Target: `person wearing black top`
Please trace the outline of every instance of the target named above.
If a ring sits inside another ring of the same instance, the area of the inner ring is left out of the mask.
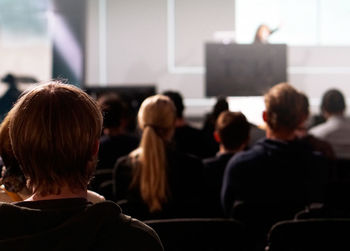
[[[163,91],[163,95],[168,96],[173,102],[176,108],[176,118],[175,127],[176,127],[173,139],[174,144],[175,144],[177,149],[187,154],[193,155],[202,159],[214,156],[217,151],[217,145],[211,141],[212,135],[209,136],[200,129],[194,127],[189,124],[184,117],[183,113],[185,108],[182,96],[179,92],[169,90],[164,92]]]
[[[239,112],[223,111],[218,117],[215,127],[214,135],[221,148],[215,157],[209,158],[203,160],[204,166],[204,173],[206,192],[206,199],[208,206],[211,210],[208,214],[212,217],[222,217],[224,216],[220,201],[220,195],[224,171],[228,162],[232,156],[245,148],[249,140],[250,125],[243,113]]]
[[[154,230],[138,220],[130,218],[122,213],[119,206],[113,202],[108,201],[99,203],[93,205],[87,201],[87,187],[95,168],[102,125],[102,115],[95,101],[83,91],[72,85],[52,81],[46,84],[42,84],[27,92],[20,98],[10,112],[9,135],[13,152],[21,166],[23,173],[27,180],[27,184],[33,193],[26,201],[10,204],[0,203],[1,230],[0,235],[0,250],[139,250],[163,250],[162,243]]]
[[[221,195],[222,204],[226,214],[245,222],[256,235],[259,245],[264,245],[267,231],[276,221],[293,218],[295,213],[314,202],[323,202],[323,190],[327,182],[328,167],[325,157],[318,152],[314,152],[311,146],[297,138],[295,131],[306,119],[304,111],[304,99],[303,95],[287,83],[280,83],[271,88],[264,96],[266,109],[263,113],[263,118],[266,123],[266,138],[259,141],[248,150],[237,154],[230,160],[225,170]]]
[[[142,219],[190,217],[199,217],[203,211],[202,202],[202,189],[203,191],[202,178],[203,166],[201,161],[196,157],[187,155],[179,151],[171,145],[171,141],[175,128],[175,123],[176,117],[174,104],[167,96],[161,95],[155,95],[145,99],[140,108],[138,115],[139,126],[142,131],[142,135],[140,144],[138,148],[127,156],[118,161],[114,170],[114,187],[115,197],[117,201],[123,200],[128,202],[121,204],[123,211],[132,216]]]

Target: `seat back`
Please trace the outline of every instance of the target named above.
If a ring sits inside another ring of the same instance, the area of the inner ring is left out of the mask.
[[[350,250],[350,245],[348,229],[350,229],[350,219],[340,219],[324,218],[322,219],[316,219],[296,220],[282,221],[275,224],[270,230],[268,236],[268,244],[265,250],[272,251],[291,251],[296,250],[300,251],[307,250],[330,250],[334,251],[341,250]]]
[[[147,225],[151,226],[158,234],[164,246],[164,249],[168,251],[184,251],[191,250],[212,251],[229,250],[234,251],[249,250],[248,246],[246,233],[244,225],[236,220],[225,218],[178,218],[176,219],[170,219],[152,220],[144,221]]]
[[[257,203],[239,202],[234,205],[232,213],[232,217],[237,220],[241,222],[246,226],[248,234],[252,242],[255,243],[255,248],[258,250],[263,250],[267,243],[267,236],[268,232],[273,225],[278,222],[284,220],[289,220],[294,219],[295,214],[304,208],[303,204],[291,203]]]

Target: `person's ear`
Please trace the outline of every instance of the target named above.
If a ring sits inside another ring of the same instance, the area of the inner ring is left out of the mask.
[[[92,152],[92,156],[96,156],[98,154],[100,141],[98,138],[93,145]]]
[[[214,131],[213,134],[214,138],[217,143],[221,143],[221,140],[218,132],[216,131]]]
[[[264,110],[262,114],[263,121],[266,122],[267,122],[268,115],[267,114],[266,110]]]

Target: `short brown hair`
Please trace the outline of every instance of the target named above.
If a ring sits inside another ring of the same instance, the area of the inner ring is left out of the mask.
[[[29,187],[33,188],[33,191],[43,195],[60,193],[60,186],[67,184],[71,190],[76,189],[86,189],[88,183],[93,173],[93,168],[88,168],[88,163],[93,159],[91,158],[101,133],[102,123],[102,115],[95,101],[88,95],[77,87],[56,81],[52,81],[48,83],[39,85],[21,96],[12,109],[12,115],[10,120],[9,131],[13,151],[17,159],[28,182]]]
[[[279,83],[273,87],[265,94],[264,98],[267,116],[267,123],[270,128],[274,131],[285,131],[290,132],[296,129],[305,118],[305,113],[304,109],[305,100],[302,94],[290,85],[286,83]]]
[[[247,142],[249,138],[250,129],[250,125],[243,113],[239,112],[224,111],[220,113],[216,123],[215,129],[219,135],[221,142],[226,149],[231,150],[235,150],[239,148],[243,144]]]

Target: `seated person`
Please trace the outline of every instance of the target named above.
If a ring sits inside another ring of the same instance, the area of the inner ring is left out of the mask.
[[[26,181],[22,171],[13,153],[11,144],[9,136],[9,125],[12,113],[11,110],[6,116],[0,126],[0,154],[2,162],[2,169],[0,181],[0,202],[7,202],[22,201],[26,199],[32,195],[31,191],[30,191],[26,185]],[[93,203],[103,202],[105,198],[99,194],[88,189],[87,194],[87,200]]]
[[[126,203],[121,204],[124,212],[140,219],[168,218],[193,217],[200,216],[202,211],[202,178],[203,166],[201,160],[195,157],[184,154],[174,149],[170,143],[174,133],[176,118],[176,112],[174,104],[167,96],[161,95],[155,95],[147,98],[142,103],[138,113],[138,122],[139,126],[142,131],[141,141],[139,147],[128,155],[118,160],[114,170],[115,196],[117,201],[126,200]]]
[[[215,130],[215,126],[218,116],[224,111],[228,111],[229,109],[229,105],[226,97],[224,96],[219,96],[216,98],[216,102],[211,112],[207,114],[206,115],[203,124],[202,131],[207,135],[206,137],[210,140],[212,145],[216,147],[216,152],[220,151],[219,150],[219,144],[214,137],[213,134]]]
[[[176,125],[175,133],[173,139],[177,149],[185,153],[193,155],[198,157],[202,159],[205,158],[214,156],[217,152],[217,145],[210,140],[211,136],[208,137],[203,131],[190,125],[185,119],[183,114],[185,107],[183,103],[183,98],[179,92],[169,90],[162,93],[167,96],[172,100],[175,105],[176,109],[176,120],[175,127]]]
[[[115,93],[108,93],[99,97],[97,101],[103,115],[103,129],[99,147],[98,160],[95,176],[90,185],[91,189],[104,195],[108,199],[112,199],[112,170],[118,158],[125,155],[129,154],[132,150],[136,149],[139,143],[139,138],[127,131],[127,117],[126,113],[128,112],[126,103]]]
[[[336,156],[335,155],[332,145],[328,142],[313,135],[308,132],[308,122],[310,122],[306,119],[310,116],[309,109],[309,101],[307,96],[303,93],[300,94],[303,96],[302,109],[302,113],[305,118],[305,122],[299,125],[295,132],[297,137],[302,140],[307,144],[309,144],[311,148],[315,151],[319,152],[329,159],[330,163],[335,161]]]
[[[266,123],[266,138],[259,141],[248,150],[238,153],[231,158],[225,170],[221,195],[222,206],[227,214],[246,223],[256,237],[258,245],[264,245],[264,239],[269,228],[277,221],[295,217],[294,214],[310,203],[322,201],[323,181],[319,180],[320,172],[324,173],[327,167],[322,156],[313,152],[309,146],[296,138],[295,130],[306,120],[303,111],[303,95],[287,83],[281,83],[272,87],[264,96],[265,106],[263,118]]]
[[[215,138],[219,144],[220,149],[215,157],[209,158],[203,160],[204,166],[204,174],[206,190],[206,194],[207,208],[213,210],[209,212],[211,217],[224,217],[220,201],[220,195],[224,170],[228,162],[233,155],[245,148],[249,140],[250,125],[243,113],[239,112],[223,111],[219,116],[216,122],[214,134]]]
[[[51,82],[47,84],[41,84],[22,95],[11,110],[11,116],[9,124],[9,134],[14,155],[19,163],[27,182],[28,188],[32,191],[32,195],[24,201],[13,203],[0,203],[0,214],[2,221],[2,227],[0,233],[0,250],[48,250],[52,249],[59,250],[109,250],[113,247],[124,250],[162,250],[162,245],[156,233],[149,227],[137,220],[123,214],[119,206],[112,202],[106,201],[94,204],[87,201],[87,187],[95,168],[102,124],[102,116],[95,101],[83,91],[74,86],[55,82]]]
[[[117,159],[122,156],[129,154],[132,150],[136,149],[139,143],[139,139],[135,135],[131,135],[126,129],[127,125],[126,115],[127,111],[127,106],[120,97],[115,94],[107,94],[104,96],[99,98],[98,103],[101,109],[103,116],[103,134],[100,140],[99,156],[99,160],[97,165],[97,169],[108,169],[112,170]]]
[[[315,136],[330,143],[333,149],[337,159],[350,159],[350,120],[345,117],[345,112],[346,106],[345,99],[343,95],[340,90],[334,89],[330,89],[323,95],[321,105],[321,109],[322,113],[327,121],[311,128],[309,131],[310,134]]]

